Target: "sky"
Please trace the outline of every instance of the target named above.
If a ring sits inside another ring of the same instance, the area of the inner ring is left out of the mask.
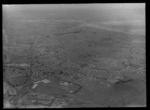
[[[114,21],[131,20],[145,20],[145,4],[143,3],[128,3],[130,4],[124,3],[117,3],[119,4],[111,3],[107,3],[103,4],[49,4],[37,5],[39,4],[33,5],[35,4],[29,5],[3,5],[3,14],[4,16],[8,16],[9,20],[10,18],[19,19],[48,19],[53,20],[51,19],[60,20],[70,20],[68,19],[74,20],[78,20],[92,22]]]

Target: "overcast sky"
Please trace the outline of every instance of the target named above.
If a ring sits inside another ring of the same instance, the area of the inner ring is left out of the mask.
[[[122,3],[118,4],[111,3],[109,4],[55,4],[31,5],[3,5],[3,12],[4,16],[8,15],[8,18],[19,17],[20,17],[23,19],[40,19],[47,18],[45,19],[65,20],[70,19],[75,20],[92,21],[99,22],[115,20],[145,20],[145,5],[144,3],[138,4],[129,3],[129,4]]]

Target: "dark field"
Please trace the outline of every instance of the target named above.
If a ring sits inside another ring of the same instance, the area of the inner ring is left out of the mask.
[[[4,108],[40,108],[55,108],[62,107],[60,108],[81,107],[113,107],[146,106],[146,84],[145,61],[145,24],[143,19],[133,19],[134,17],[137,18],[138,15],[128,19],[118,20],[115,14],[109,15],[107,18],[103,11],[101,12],[102,16],[100,21],[98,21],[98,15],[93,18],[87,18],[88,14],[82,15],[86,8],[78,12],[74,11],[72,6],[70,13],[65,12],[65,7],[63,11],[58,10],[56,16],[53,11],[45,11],[40,8],[35,11],[34,7],[28,9],[24,11],[23,8],[14,8],[18,11],[8,11],[6,6],[3,16],[3,62],[4,70],[3,68],[4,80]],[[72,13],[78,13],[79,16],[74,17]],[[128,11],[133,13],[129,7]],[[55,6],[51,9],[55,10]],[[66,15],[68,18],[64,19]],[[92,11],[88,13],[94,13]],[[110,19],[111,15],[113,19]]]

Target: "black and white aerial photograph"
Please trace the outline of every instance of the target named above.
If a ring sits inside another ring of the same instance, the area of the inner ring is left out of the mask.
[[[146,51],[145,46],[146,42],[145,37],[145,3],[101,3],[67,4],[2,4],[2,34],[3,78],[3,108],[96,108],[107,107],[105,108],[122,107],[146,107],[146,95],[147,97],[146,88]]]

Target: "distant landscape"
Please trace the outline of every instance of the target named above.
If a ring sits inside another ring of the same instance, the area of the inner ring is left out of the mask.
[[[115,107],[146,106],[146,78],[145,67],[146,67],[145,54],[145,4],[70,4],[50,5],[3,5],[3,59],[4,93],[4,107],[7,108],[47,108],[93,107]]]

